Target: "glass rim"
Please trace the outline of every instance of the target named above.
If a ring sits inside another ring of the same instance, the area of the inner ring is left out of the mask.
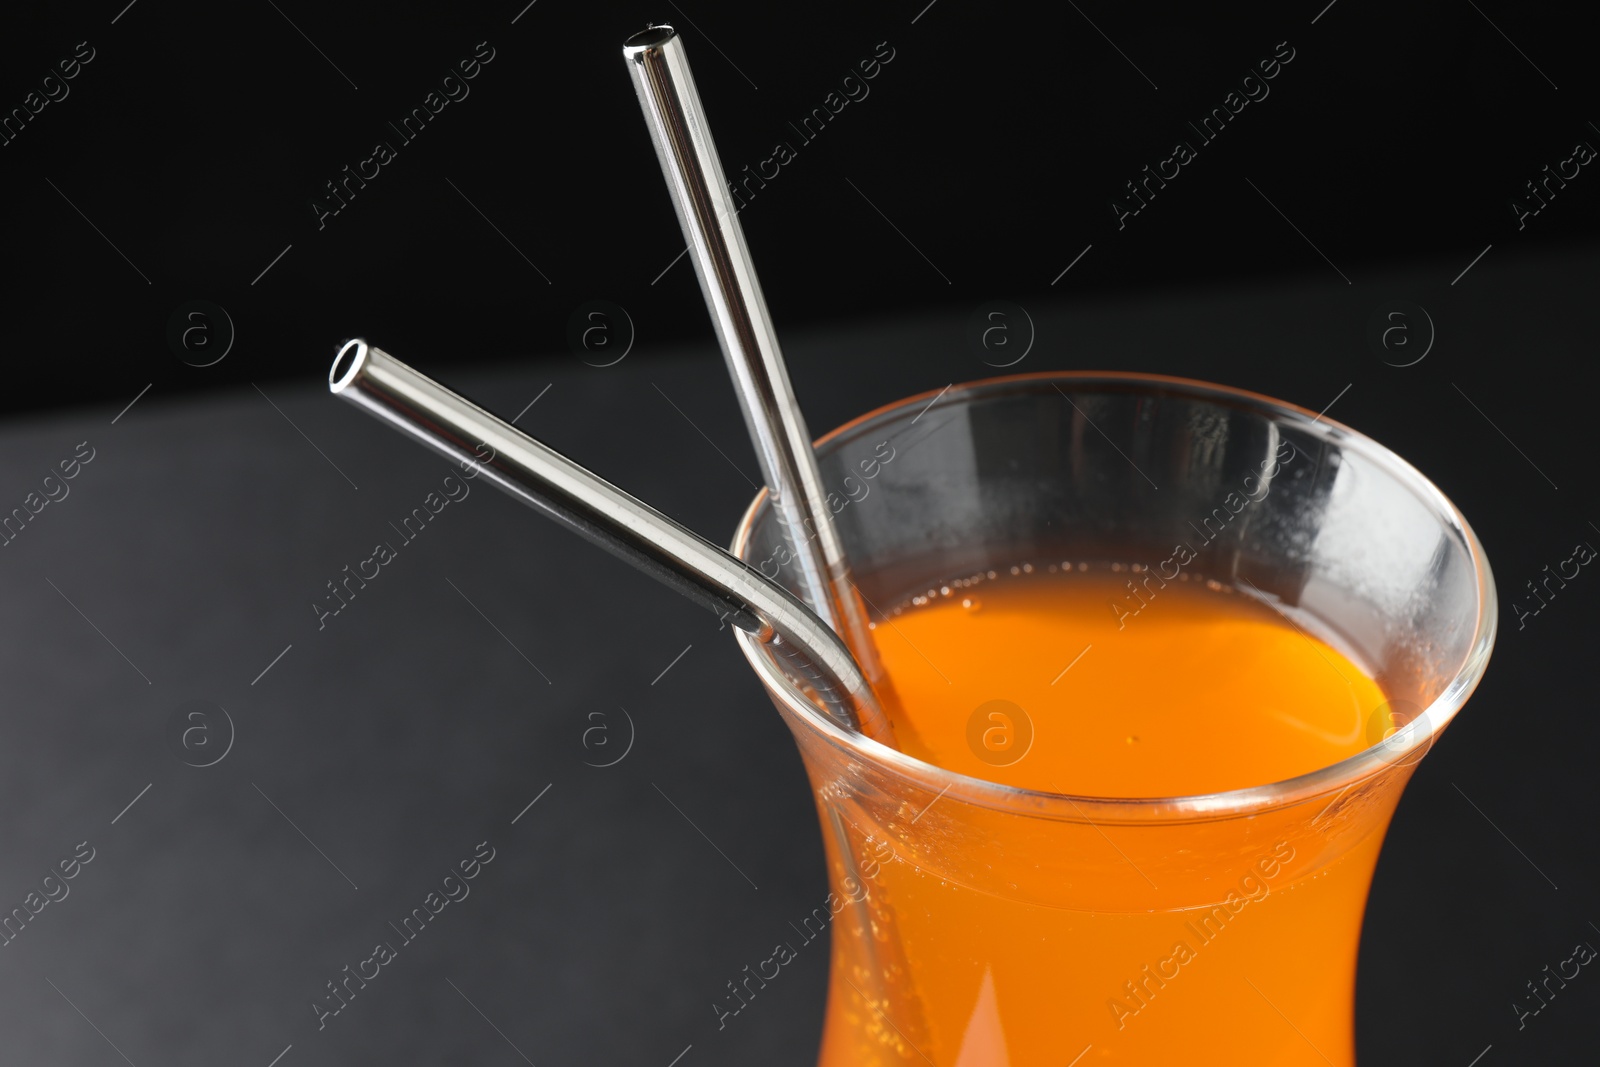
[[[1402,483],[1461,534],[1474,567],[1477,610],[1472,639],[1465,658],[1439,695],[1399,730],[1358,753],[1305,774],[1270,783],[1210,793],[1162,797],[1103,797],[1051,792],[1006,785],[939,767],[834,724],[781,670],[754,636],[737,630],[734,637],[763,685],[791,716],[834,747],[876,768],[909,780],[932,792],[991,809],[1066,821],[1126,823],[1194,822],[1237,817],[1285,807],[1348,788],[1392,768],[1416,763],[1480,683],[1491,653],[1499,619],[1495,583],[1482,545],[1463,514],[1433,482],[1396,453],[1353,428],[1292,403],[1247,390],[1182,377],[1148,373],[1099,371],[1044,371],[992,377],[930,390],[874,408],[816,439],[819,450],[875,424],[887,422],[923,404],[927,411],[1010,391],[1029,391],[1042,383],[1121,387],[1119,391],[1162,393],[1224,403],[1287,422],[1362,456]],[[750,503],[735,532],[730,550],[743,560],[751,533],[768,504],[769,490],[764,486]]]

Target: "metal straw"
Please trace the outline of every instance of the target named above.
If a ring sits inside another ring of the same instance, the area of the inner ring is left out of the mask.
[[[868,630],[865,609],[850,576],[849,564],[831,516],[807,429],[796,399],[692,75],[681,39],[672,27],[659,24],[628,39],[623,51],[718,336],[785,537],[800,569],[802,598],[842,636],[876,684],[887,684]]]
[[[893,732],[859,666],[836,634],[794,596],[754,568],[545,445],[384,352],[356,338],[343,345],[330,371],[329,390],[451,459],[462,462],[518,500],[541,511],[765,642],[838,724],[893,746]]]

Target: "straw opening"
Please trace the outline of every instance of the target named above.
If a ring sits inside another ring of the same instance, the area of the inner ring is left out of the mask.
[[[628,38],[624,46],[625,52],[634,52],[661,46],[676,37],[676,30],[671,25],[659,25],[650,27]]]
[[[368,347],[364,340],[357,338],[349,341],[340,349],[330,370],[329,378],[330,392],[337,394],[352,382],[366,360]]]

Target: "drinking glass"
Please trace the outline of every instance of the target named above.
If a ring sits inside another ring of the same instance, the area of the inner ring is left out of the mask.
[[[824,484],[863,599],[881,623],[883,610],[957,578],[1031,562],[1128,569],[1169,559],[1176,543],[1204,544],[1186,571],[1267,600],[1293,623],[1337,648],[1379,683],[1390,703],[1366,725],[1370,748],[1301,777],[1206,795],[1130,799],[1064,795],[1017,788],[950,772],[836,727],[757,641],[738,633],[743,651],[794,734],[815,793],[829,868],[830,897],[794,929],[805,941],[832,932],[831,971],[820,1063],[825,1067],[1150,1064],[1353,1065],[1353,993],[1361,919],[1383,835],[1412,770],[1474,689],[1488,662],[1497,623],[1493,580],[1480,543],[1452,503],[1413,467],[1367,437],[1293,405],[1217,385],[1145,374],[1052,373],[991,379],[893,403],[833,431],[816,446]],[[763,492],[737,528],[735,552],[786,581],[784,540]],[[1254,477],[1250,504],[1234,513],[1231,496]],[[1276,454],[1293,456],[1264,487],[1260,479]]]

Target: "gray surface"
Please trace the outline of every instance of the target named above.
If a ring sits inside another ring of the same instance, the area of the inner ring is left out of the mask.
[[[84,439],[97,455],[1,554],[0,901],[13,908],[82,840],[97,855],[0,955],[0,1061],[20,1063],[122,1063],[198,1063],[294,1064],[464,1062],[531,1063],[668,1063],[692,1043],[682,1065],[813,1060],[827,963],[820,943],[720,1033],[710,1003],[825,893],[808,787],[786,731],[714,620],[551,524],[476,484],[321,632],[310,604],[450,472],[442,462],[306,382],[304,389],[233,392],[174,406],[152,392],[113,425],[116,407],[13,422],[0,433],[0,506],[13,506]],[[1361,974],[1363,1063],[1466,1062],[1487,1044],[1520,1040],[1503,1005],[1581,935],[1596,882],[1585,829],[1600,811],[1586,766],[1594,746],[1585,675],[1598,584],[1551,606],[1534,642],[1507,632],[1483,689],[1417,776],[1380,869]],[[1561,427],[1495,386],[1496,358],[1516,350],[1561,367],[1561,352],[1585,351],[1592,257],[1529,265],[1509,258],[1477,267],[1479,289],[1530,315],[1514,348],[1496,311],[1448,286],[1447,264],[1368,284],[1372,304],[1393,292],[1429,305],[1441,322],[1441,349],[1417,369],[1386,368],[1360,345],[1364,314],[1338,285],[1190,295],[1094,308],[1033,308],[1041,340],[1020,371],[1075,366],[1134,367],[1215,378],[1321,408],[1353,380],[1333,414],[1398,448],[1455,497],[1481,531],[1507,590],[1568,550],[1584,522],[1449,386],[1459,382],[1568,493],[1582,494],[1590,460]],[[564,358],[448,374],[448,384],[507,417],[551,385],[519,424],[719,542],[731,532],[756,474],[719,357],[709,342],[687,353],[638,353],[604,371]],[[941,319],[788,340],[800,395],[817,430],[880,402],[988,372],[965,346],[965,307]],[[328,979],[358,961],[485,839],[497,858],[321,1032],[310,1004]],[[232,751],[211,768],[185,766],[166,742],[169,715],[191,698],[222,704],[237,727]],[[1556,893],[1451,788],[1466,790],[1557,883]],[[1539,1019],[1540,1040],[1578,1042],[1584,1010]],[[1546,733],[1507,733],[1501,717],[1531,702],[1544,710]],[[583,747],[594,712],[608,714],[612,747]],[[427,371],[428,359],[398,338],[372,338]],[[638,729],[631,753],[605,770],[626,737],[625,706]]]
[[[171,408],[148,395],[113,427],[113,411],[41,423],[6,434],[4,484],[17,496],[85,438],[97,454],[0,557],[0,595],[12,609],[0,658],[9,709],[0,732],[5,901],[18,903],[82,839],[97,855],[0,955],[0,1027],[8,1062],[106,1062],[112,1052],[63,995],[134,1062],[267,1062],[292,1042],[294,1063],[517,1061],[466,997],[536,1063],[668,1060],[702,1035],[721,984],[824,893],[807,789],[786,733],[715,620],[484,486],[449,506],[408,546],[387,527],[439,486],[449,467],[376,423],[311,388],[272,399],[360,488],[353,488],[256,392]],[[721,539],[733,525],[739,479],[652,390],[611,393],[597,370],[578,368],[473,378],[470,394],[509,416],[555,381],[524,421]],[[398,936],[390,929],[484,839],[497,858],[320,1033],[310,1003],[328,979]],[[825,959],[813,949],[768,1011],[752,1013],[720,1036],[726,1053],[748,1056],[812,1042]],[[220,703],[238,729],[229,755],[208,769],[185,766],[163,737],[171,711],[193,697]],[[310,604],[342,566],[369,555],[376,540],[395,542],[400,556],[320,632]],[[690,409],[714,362],[678,360],[651,366],[660,387]],[[620,460],[614,426],[648,426],[671,444]],[[631,712],[639,737],[627,759],[607,770],[582,765],[616,758],[628,729],[618,706]],[[662,793],[741,864],[759,891],[719,857]],[[608,721],[616,743],[586,752],[584,730]],[[691,642],[695,647],[653,686],[651,681]]]

